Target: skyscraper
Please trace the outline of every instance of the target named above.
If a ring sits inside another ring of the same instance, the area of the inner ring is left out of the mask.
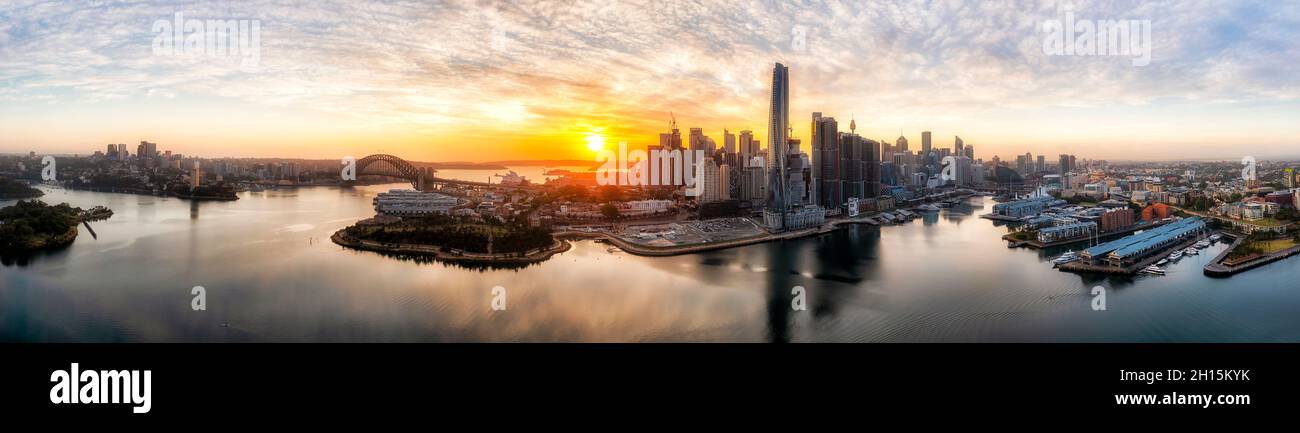
[[[732,198],[732,186],[731,182],[732,178],[732,172],[730,164],[721,164],[717,170],[717,177],[718,199],[721,200],[728,200]]]
[[[193,166],[191,173],[191,189],[197,188],[201,185],[202,181],[203,173],[199,161],[195,160]]]
[[[720,168],[712,158],[706,158],[703,167],[703,172],[697,182],[702,182],[702,195],[700,198],[701,203],[722,200],[722,187],[723,183],[720,180]]]
[[[753,137],[752,131],[748,130],[742,130],[739,135],[739,156],[740,162],[739,164],[742,168],[747,167],[753,157],[759,156],[760,145]]]
[[[932,135],[931,131],[923,131],[922,134],[922,148],[921,148],[923,160],[928,161],[930,154],[932,150]]]
[[[839,136],[837,122],[833,117],[824,117],[819,113],[813,113],[812,134],[812,188],[811,203],[828,208],[838,207],[842,202],[842,184]]]
[[[866,194],[866,164],[863,159],[865,155],[869,141],[856,134],[850,133],[840,133],[840,162],[842,183],[841,198],[844,202],[851,198],[864,198],[871,197]]]
[[[761,156],[753,156],[744,168],[744,174],[742,180],[742,186],[741,199],[747,200],[756,205],[763,203],[765,196],[765,182],[766,174],[765,159]]]
[[[960,157],[964,155],[965,153],[963,140],[959,136],[955,136],[954,147],[954,156]]]
[[[707,139],[704,135],[701,128],[690,128],[689,133],[689,149],[693,152],[697,150],[704,150],[706,154],[710,154],[714,151],[709,146]]]
[[[784,214],[788,208],[785,197],[786,186],[785,173],[787,154],[787,137],[789,121],[788,115],[789,105],[789,85],[788,68],[780,63],[776,63],[773,72],[772,78],[768,132],[768,149],[770,166],[768,180],[768,208],[771,212],[781,214],[779,218],[784,218]],[[780,226],[783,220],[776,223]],[[769,226],[774,225],[769,221]]]
[[[872,198],[876,197],[880,194],[882,181],[882,172],[880,154],[880,149],[881,143],[868,139],[864,139],[864,144],[862,157],[864,168],[863,176],[864,186],[863,198]]]

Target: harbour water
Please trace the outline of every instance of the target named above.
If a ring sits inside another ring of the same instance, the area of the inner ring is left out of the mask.
[[[191,202],[178,199],[45,188],[44,201],[84,207],[106,205],[116,212],[110,220],[93,223],[98,239],[84,229],[70,248],[20,257],[4,257],[0,270],[0,341],[119,342],[349,341],[406,342],[477,341],[1125,342],[1300,341],[1300,261],[1285,260],[1226,279],[1205,278],[1200,268],[1226,245],[1222,243],[1168,265],[1165,276],[1091,277],[1056,271],[1049,261],[1065,250],[1009,249],[999,238],[1006,229],[976,216],[991,210],[992,201],[983,197],[894,227],[853,226],[820,236],[675,257],[637,257],[589,240],[577,242],[572,250],[523,269],[475,269],[440,263],[423,263],[345,249],[328,241],[333,231],[373,214],[370,198],[392,185],[351,188],[317,187],[242,193],[234,202]],[[1106,287],[1106,311],[1093,310],[1093,286]],[[194,286],[206,289],[206,311],[191,309]],[[493,287],[505,288],[505,311],[492,310]],[[801,286],[805,310],[792,309],[798,295]]]

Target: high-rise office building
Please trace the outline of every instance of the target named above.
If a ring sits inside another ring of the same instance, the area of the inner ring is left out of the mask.
[[[786,185],[785,169],[787,157],[787,138],[789,122],[788,114],[789,106],[789,75],[788,68],[777,62],[773,70],[768,123],[768,160],[772,165],[769,169],[769,178],[767,207],[770,211],[780,214],[781,220],[775,224],[766,217],[769,226],[782,226],[784,219],[784,214],[788,208],[785,197]]]
[[[884,186],[899,186],[900,184],[897,169],[892,162],[882,161],[880,165],[880,171],[881,187],[883,192]]]
[[[689,149],[693,152],[697,150],[701,150],[705,151],[706,155],[713,153],[714,149],[712,149],[707,138],[703,133],[701,128],[690,128],[689,133]]]
[[[752,131],[748,130],[742,130],[739,134],[738,139],[740,166],[746,168],[754,156],[760,156],[760,145],[753,137]]]
[[[923,159],[928,159],[932,150],[932,135],[931,131],[923,131],[921,134],[922,139],[921,150]]]
[[[192,188],[198,188],[201,184],[203,173],[199,161],[195,160],[193,163],[193,166],[191,174],[191,184]]]
[[[837,208],[842,202],[841,165],[839,136],[837,122],[833,117],[824,117],[819,113],[813,113],[812,132],[812,166],[811,203],[828,208]]]
[[[665,150],[671,151],[672,150],[682,150],[683,148],[682,141],[679,129],[674,126],[671,133],[660,133],[660,146]]]
[[[868,172],[867,163],[865,159],[870,151],[868,147],[874,145],[874,142],[852,133],[840,133],[840,169],[843,185],[841,189],[842,199],[846,203],[851,197],[859,199],[873,197],[867,193],[867,182]]]
[[[732,174],[731,165],[727,164],[718,165],[717,172],[717,178],[718,200],[728,200],[732,198],[731,190],[732,190],[731,178]]]
[[[1058,170],[1059,174],[1064,175],[1071,171],[1070,162],[1070,155],[1066,154],[1060,154],[1058,160],[1059,165]]]
[[[697,161],[696,155],[698,151],[702,151],[705,158],[709,158],[713,156],[715,149],[714,142],[708,137],[704,135],[701,128],[690,128],[688,139],[688,150],[691,154],[692,161]],[[703,173],[697,173],[698,168],[696,163],[688,165],[683,164],[684,175],[684,179],[689,178],[693,179],[697,182],[701,182]]]
[[[1045,155],[1037,155],[1036,170],[1038,172],[1046,172],[1046,168]]]
[[[800,151],[799,144],[800,140],[796,138],[791,138],[787,140],[789,147],[786,166],[787,170],[787,183],[786,200],[788,206],[811,204],[810,191],[812,163],[808,154]]]
[[[864,138],[862,159],[863,163],[863,186],[864,184],[863,198],[873,198],[880,195],[882,182],[882,174],[880,152],[880,147],[882,144],[872,140]]]
[[[955,169],[956,179],[956,184],[959,186],[968,186],[974,184],[973,161],[972,159],[964,155],[956,156],[956,165]]]
[[[953,154],[958,157],[965,155],[964,147],[964,143],[962,139],[958,136],[954,136],[955,139],[954,144],[954,150]]]
[[[908,141],[904,136],[900,136],[896,141],[896,145],[892,152],[897,153],[908,152]]]
[[[723,152],[728,155],[733,155],[737,153],[736,144],[736,136],[728,131],[729,130],[724,129],[724,139]]]
[[[720,168],[712,158],[706,158],[703,165],[703,172],[701,178],[696,180],[703,186],[702,196],[700,198],[700,203],[722,200],[722,183],[720,180]]]
[[[743,174],[741,184],[741,199],[747,200],[756,205],[763,203],[766,196],[765,193],[766,166],[765,159],[761,156],[753,156],[743,169]]]

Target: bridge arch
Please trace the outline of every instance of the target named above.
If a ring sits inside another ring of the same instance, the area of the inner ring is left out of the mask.
[[[421,169],[398,157],[386,154],[373,154],[357,160],[356,169],[356,175],[378,175],[402,178],[408,180],[415,189],[422,189],[426,180],[433,180],[425,178],[425,172]]]

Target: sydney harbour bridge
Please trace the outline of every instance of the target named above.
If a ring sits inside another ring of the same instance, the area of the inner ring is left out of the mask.
[[[418,167],[403,159],[396,156],[385,154],[373,154],[360,159],[356,160],[356,176],[377,175],[403,179],[411,183],[412,187],[418,190],[425,191],[435,190],[441,185],[473,186],[517,189],[524,187],[517,185],[505,185],[436,177],[436,170],[430,167]]]

